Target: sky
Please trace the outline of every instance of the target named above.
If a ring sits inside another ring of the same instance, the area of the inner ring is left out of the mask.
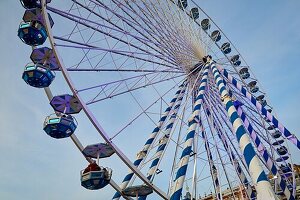
[[[0,198],[6,200],[25,199],[23,200],[42,199],[49,200],[54,199],[58,200],[101,199],[110,199],[113,190],[109,188],[100,194],[99,191],[87,191],[80,186],[79,173],[87,164],[70,140],[51,140],[42,130],[42,124],[45,117],[52,111],[42,90],[29,88],[21,78],[24,65],[29,62],[30,48],[22,43],[17,36],[17,29],[22,17],[24,10],[18,1],[0,0],[0,15],[3,24],[0,30],[0,51],[2,75],[0,79],[0,108],[1,112],[0,119]],[[300,2],[296,0],[284,1],[279,0],[249,1],[227,0],[226,4],[220,0],[196,0],[199,4],[214,20],[222,29],[235,45],[246,59],[252,70],[267,93],[271,103],[275,110],[279,119],[289,130],[300,138],[300,111],[299,107],[300,97],[300,86],[299,79],[300,69],[298,60],[300,56],[299,46],[300,42]],[[294,162],[300,164],[300,154],[292,148]],[[85,122],[79,129],[83,132],[88,132],[92,126]],[[86,137],[86,141],[91,141],[95,138],[83,135],[81,137]]]

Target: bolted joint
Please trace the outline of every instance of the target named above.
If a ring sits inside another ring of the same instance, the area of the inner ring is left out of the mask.
[[[212,60],[212,56],[210,55],[206,55],[208,56],[204,56],[202,59],[205,64],[207,64],[211,62]]]

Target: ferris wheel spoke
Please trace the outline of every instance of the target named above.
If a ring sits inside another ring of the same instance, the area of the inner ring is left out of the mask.
[[[177,43],[181,44],[181,46],[186,46],[185,43],[181,43],[181,38],[177,38],[181,36],[180,35],[176,35],[171,31],[166,32],[165,29],[167,28],[172,29],[172,26],[168,25],[168,26],[164,25],[164,20],[161,17],[158,22],[155,18],[161,14],[157,12],[153,14],[153,11],[149,9],[149,7],[143,1],[143,3],[145,6],[146,10],[142,8],[135,2],[134,2],[137,8],[140,9],[144,16],[144,17],[143,17],[135,11],[135,9],[127,2],[128,7],[132,10],[131,11],[135,13],[138,17],[142,19],[145,24],[146,24],[152,31],[154,27],[156,30],[159,29],[159,31],[154,31],[157,32],[158,32],[159,36],[160,42],[163,42],[166,47],[167,50],[170,51],[170,45],[172,45],[171,50],[173,51],[178,48],[175,48],[174,50],[174,42],[173,43],[170,39],[175,37],[176,39],[174,40],[173,38],[173,41],[177,40]],[[146,13],[150,14],[152,18],[155,21],[150,20]],[[146,20],[144,19],[145,16]],[[122,5],[120,2],[119,5],[121,4]],[[165,26],[161,27],[163,25]],[[185,54],[182,52],[181,52],[181,53]],[[162,39],[163,37],[163,41]]]
[[[169,104],[164,100],[163,100],[165,95],[166,95],[171,91],[177,86],[179,85],[177,84],[174,85],[176,86],[171,87],[168,91],[163,94],[151,104],[140,113],[137,115],[124,126],[121,126],[123,127],[110,138],[113,139],[116,137],[130,125],[135,121],[143,114],[155,104],[156,104],[160,99],[163,104],[163,102],[167,105]],[[162,119],[166,118],[164,117],[167,111],[163,112],[165,113],[160,113]],[[169,107],[171,106],[171,105],[167,108],[170,109]],[[163,127],[163,125],[159,126],[162,127]],[[174,103],[173,101],[172,103]]]
[[[163,66],[173,69],[178,69],[180,68],[169,65],[163,63],[157,62],[156,61],[152,59],[153,60],[149,59],[152,57],[148,55],[147,57],[140,57],[133,55],[132,54],[134,53],[129,53],[127,54],[123,52],[125,51],[119,51],[107,49],[109,51],[106,52],[111,53],[112,53],[124,56],[130,58],[132,58],[147,62]],[[84,49],[95,50],[99,50],[103,51],[106,50],[106,49],[95,47],[97,46],[94,46],[82,43],[75,41],[70,40],[56,36],[54,38],[59,40],[74,44],[81,45],[79,46],[74,46],[75,48]],[[63,46],[68,47],[68,46],[72,47],[72,45],[63,45]],[[62,46],[62,45],[57,44],[60,46]],[[140,54],[137,55],[141,55],[141,52]],[[146,58],[149,57],[150,57],[150,58]],[[136,54],[135,52],[134,54]]]
[[[133,25],[132,21],[128,21],[128,19],[123,17],[113,10],[111,9],[103,3],[99,1],[95,2],[96,1],[90,1],[96,4],[101,6],[112,13],[125,23],[126,23],[127,27],[129,27],[136,31],[141,35],[143,36],[143,38],[139,37],[136,35],[130,34],[130,31],[127,31],[123,29],[123,28],[116,24],[115,24],[101,16],[100,14],[90,11],[91,12],[100,18],[104,20],[111,25],[115,26],[120,32],[125,33],[130,36],[134,38],[138,41],[155,51],[161,53],[163,53],[149,44],[150,43],[154,44],[157,48],[158,46],[159,48],[160,44],[156,43],[143,35],[144,34],[136,29]],[[84,5],[79,4],[82,6]],[[170,56],[165,56],[167,57],[171,56],[169,55]]]
[[[176,47],[174,43],[175,42],[170,42],[175,38],[183,47],[182,39],[180,35],[176,35],[173,31],[172,26],[166,26],[166,25],[163,19],[159,18],[159,20],[155,19],[161,14],[159,13],[153,13],[154,11],[150,9],[148,5],[144,2],[142,2],[145,8],[143,8],[136,2],[134,2],[135,5],[141,12],[143,16],[141,16],[141,14],[137,13],[135,9],[127,2],[128,3],[126,3],[131,10],[133,12],[144,22],[151,31],[151,32],[152,33],[148,32],[150,36],[151,36],[160,43],[162,44],[162,49],[164,49],[174,56],[174,51],[178,49],[178,43]],[[166,28],[168,28],[172,31],[166,31]],[[150,19],[148,15],[150,15]]]
[[[138,59],[142,59],[133,55],[136,55],[149,56],[149,54],[147,53],[136,52],[132,51],[128,51],[113,49],[107,49],[99,47],[91,46],[90,45],[86,46],[80,46],[61,44],[57,44],[55,45],[59,47],[76,48],[81,49],[94,50],[103,51],[111,53],[113,53],[129,57],[137,58]],[[67,40],[60,38],[56,37],[54,38],[59,39],[68,42],[75,43],[75,41]],[[162,56],[154,54],[151,56],[159,58],[160,57]],[[78,44],[77,41],[76,43]],[[148,59],[147,61],[149,61]]]
[[[142,17],[135,12],[134,12],[138,18],[137,18],[134,17],[128,13],[129,12],[124,9],[126,8],[128,9],[122,2],[118,1],[112,0],[124,13],[128,17],[138,25],[136,27],[131,25],[133,24],[126,21],[124,21],[127,25],[134,29],[137,33],[141,35],[145,38],[151,41],[156,44],[157,49],[155,50],[158,51],[158,49],[161,53],[165,54],[169,57],[172,57],[173,59],[173,56],[168,47],[166,49],[165,47],[161,40],[159,40],[152,34],[156,34],[157,37],[156,31],[146,29],[138,20],[140,17],[142,21],[143,19],[141,18]],[[148,22],[145,22],[145,26],[146,24],[149,28]],[[141,30],[138,30],[138,28],[141,28]],[[128,2],[126,2],[129,6]],[[127,19],[124,17],[123,17],[123,18]],[[147,34],[149,35],[146,35]]]
[[[112,69],[104,68],[94,69],[90,69],[86,67],[82,68],[67,68],[67,71],[74,72],[129,72],[146,73],[175,73],[180,74],[184,73],[184,72],[172,70],[158,70],[152,69],[154,70],[148,69]],[[56,69],[52,71],[61,71],[60,69]]]
[[[161,13],[163,13],[163,19],[161,18],[160,17],[160,21],[165,21],[164,19],[167,19],[166,22],[166,28],[171,27],[173,27],[172,33],[176,33],[176,35],[180,35],[182,38],[182,43],[178,48],[180,52],[179,55],[176,56],[180,56],[181,51],[183,45],[186,48],[184,48],[189,54],[185,62],[189,59],[199,59],[199,57],[200,56],[195,54],[196,46],[193,46],[195,42],[196,41],[191,42],[191,38],[196,37],[197,34],[194,33],[193,35],[187,36],[183,33],[186,33],[181,31],[180,30],[175,24],[178,24],[179,21],[182,26],[184,20],[180,17],[176,19],[174,19],[174,10],[171,10],[169,2],[168,5],[162,5],[162,1],[157,1],[157,5],[156,5],[151,2],[151,6],[153,7],[155,12],[156,12],[157,16],[160,16],[158,10],[162,10]],[[202,46],[199,43],[198,47]],[[190,30],[184,29],[188,32]],[[200,55],[201,58],[203,56],[201,55]],[[166,11],[168,10],[169,12]]]
[[[88,51],[84,53],[84,55],[80,61],[76,66],[77,68],[83,61],[84,63],[84,60],[90,63],[90,60],[87,55],[90,51],[88,49]],[[103,41],[105,39],[102,39],[90,42],[91,38],[92,39],[96,32],[96,30],[94,30],[90,36],[86,43],[89,42],[87,43],[91,44]],[[78,31],[79,32],[88,30],[90,28],[86,28],[80,29],[77,22],[76,25],[72,31],[71,34],[67,35],[68,36],[67,39],[71,39],[70,38],[73,33],[75,28],[77,27]],[[102,57],[99,61],[97,65],[93,68],[96,68],[98,65],[104,58],[107,54],[109,52],[106,52]],[[111,22],[113,16],[111,16],[107,18],[107,21]],[[92,15],[92,13],[88,13],[90,14],[85,18],[89,19]],[[111,28],[108,32],[110,35],[112,32]],[[73,6],[74,4],[78,7],[78,4],[76,4],[73,1]],[[118,43],[118,42],[112,47],[114,48]],[[66,37],[67,36],[62,36],[62,38]],[[95,5],[93,10],[95,9],[96,5]],[[118,21],[114,22],[117,23],[118,23]],[[91,3],[90,1],[89,5]],[[100,9],[99,12],[100,14]],[[95,57],[97,56],[92,56]],[[97,27],[99,27],[98,25]],[[76,32],[75,33],[76,35]]]
[[[160,16],[163,15],[166,19],[167,17],[163,9],[162,9],[161,13],[157,8],[158,4],[160,7],[161,2],[157,2],[157,6],[151,2],[150,1],[150,6],[145,3],[147,2],[143,2],[144,7],[145,5],[146,10],[139,7],[136,3],[137,6],[142,12],[147,19],[150,19],[148,18],[146,13],[150,14],[151,18],[155,20],[154,21],[153,28],[157,29],[158,28],[161,30],[158,32],[164,34],[163,38],[168,38],[171,40],[167,41],[169,40],[165,41],[170,44],[174,45],[174,42],[171,41],[177,41],[176,44],[181,46],[179,46],[175,47],[176,50],[184,48],[190,54],[187,56],[193,55],[193,53],[187,45],[186,41],[185,40],[181,35],[182,34],[177,33],[177,30],[173,28],[174,24],[170,23]],[[167,32],[164,30],[168,30],[166,29],[171,29],[171,31]],[[180,52],[184,54],[183,50]]]
[[[178,76],[173,76],[166,78],[166,75],[165,78],[153,81],[154,80],[147,80],[146,77],[139,77],[139,79],[134,82],[130,83],[136,86],[129,88],[126,87],[127,82],[125,81],[118,82],[112,83],[114,87],[107,88],[107,85],[112,85],[110,84],[103,84],[96,86],[95,86],[88,88],[81,89],[80,92],[87,91],[92,89],[99,88],[100,90],[95,97],[94,97],[85,104],[90,105],[104,100],[118,96],[124,94],[129,93],[133,91],[157,84],[184,76],[185,75],[176,75]],[[137,85],[135,84],[141,83],[143,80],[145,83]]]
[[[140,47],[121,38],[109,33],[99,29],[84,22],[86,22],[87,21],[91,23],[95,24],[98,26],[100,26],[100,24],[96,22],[91,21],[87,19],[84,19],[78,16],[73,15],[60,10],[55,9],[50,7],[49,9],[53,12],[73,21],[78,23],[84,26],[88,27],[93,30],[103,34],[115,40],[130,46],[131,47],[135,48],[135,49],[153,56],[167,63],[172,64],[176,64],[171,61],[170,61],[168,57],[166,58],[165,58],[161,56],[162,55],[158,56],[147,50]],[[68,39],[60,38],[62,40],[69,41]],[[123,35],[127,35],[129,33],[124,32]],[[85,44],[85,46],[89,46],[91,45]],[[56,39],[58,39],[57,36]],[[74,43],[76,43],[75,40]]]
[[[211,174],[214,190],[217,195],[217,199],[220,200],[221,198],[221,194],[220,184],[218,176],[218,169],[217,169],[215,164],[213,160],[214,160],[211,152],[211,148],[209,144],[207,136],[207,132],[203,130],[201,119],[201,117],[199,121],[200,125],[200,128],[202,136],[205,142],[205,147],[206,151]]]

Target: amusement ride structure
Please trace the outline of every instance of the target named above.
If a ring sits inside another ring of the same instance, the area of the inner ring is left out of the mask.
[[[256,199],[265,200],[283,198],[290,200],[295,199],[296,185],[292,159],[288,145],[294,145],[300,150],[300,142],[272,113],[273,109],[260,85],[242,56],[223,32],[205,12],[192,0],[71,0],[67,1],[35,0],[20,0],[25,10],[24,16],[18,30],[18,36],[26,44],[32,47],[30,58],[33,62],[26,65],[22,78],[30,86],[44,89],[54,113],[45,118],[43,129],[50,137],[57,139],[70,138],[88,162],[80,174],[80,180],[83,187],[90,190],[103,190],[110,185],[116,190],[111,199],[143,199],[197,200],[209,193],[213,194],[215,199],[222,200],[222,193],[226,190],[231,191],[231,199],[238,199],[234,188],[239,187],[244,199]],[[85,135],[97,132],[99,137],[94,143],[83,146],[84,136],[76,131],[82,117],[75,119],[80,112],[85,114],[95,129],[86,131]],[[61,77],[66,83],[65,93],[54,96],[50,88],[56,81],[55,76]],[[101,160],[108,164],[113,157],[123,165],[101,166]],[[271,177],[276,182],[272,186],[269,181]],[[117,177],[113,174],[123,174]]]

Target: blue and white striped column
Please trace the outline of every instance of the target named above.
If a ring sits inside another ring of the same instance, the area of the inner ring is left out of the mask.
[[[154,156],[155,159],[152,161],[151,165],[147,174],[147,178],[150,180],[156,171],[157,167],[158,164],[165,149],[168,142],[169,141],[171,132],[174,124],[177,117],[179,108],[180,108],[183,97],[183,92],[182,95],[179,97],[177,102],[175,106],[174,105],[173,113],[172,113],[165,129],[164,134],[159,141],[159,145],[156,152]]]
[[[237,138],[240,148],[242,152],[248,168],[249,168],[250,174],[251,177],[257,192],[257,199],[260,200],[266,200],[266,199],[270,200],[277,199],[273,190],[261,165],[262,165],[254,150],[249,137],[237,112],[230,97],[229,96],[219,72],[217,69],[215,64],[211,64],[211,68],[214,76],[215,82],[219,90],[220,95],[229,117],[232,124],[233,130]]]
[[[186,90],[187,85],[186,80],[184,83],[179,86],[179,88],[174,97],[169,104],[159,121],[157,125],[154,129],[144,145],[142,150],[137,154],[137,157],[133,164],[137,167],[139,166],[146,156],[155,139],[160,131],[161,127],[165,124],[167,118],[172,110],[173,107],[176,102],[180,100],[181,102],[182,98],[181,97],[183,96]],[[123,180],[121,185],[120,186],[121,189],[125,189],[128,185],[134,174],[131,170],[130,170]],[[117,192],[113,195],[113,200],[116,200],[120,199],[121,195]]]
[[[178,116],[178,111],[181,105],[184,94],[185,93],[181,93],[179,96],[177,101],[172,112],[169,120],[167,124],[163,135],[160,139],[159,141],[159,145],[154,156],[154,159],[151,164],[148,172],[147,175],[148,180],[152,181],[155,175],[157,168],[158,170],[159,163],[161,159],[169,141],[171,132],[176,119]],[[139,200],[144,200],[148,197],[146,196],[143,196],[139,197]]]
[[[199,117],[201,105],[203,101],[203,98],[207,82],[208,75],[208,71],[210,64],[206,64],[204,68],[204,69],[201,80],[198,93],[195,101],[192,115],[189,120],[188,125],[189,127],[187,135],[185,141],[182,154],[178,165],[178,168],[175,179],[173,183],[171,195],[170,200],[180,200],[187,169],[190,156],[190,154],[192,151],[192,147],[194,139],[196,126],[197,126],[197,121],[199,121]]]
[[[218,136],[222,142],[225,149],[228,155],[231,162],[234,167],[241,182],[245,188],[246,192],[247,195],[250,200],[255,199],[255,194],[252,189],[251,185],[249,183],[245,174],[242,169],[233,152],[228,144],[221,127],[220,121],[218,121],[219,119],[215,113],[212,114],[217,118],[212,118],[213,120],[213,125],[216,130]],[[207,112],[208,116],[211,116],[210,112]]]
[[[293,134],[276,119],[278,118],[275,117],[262,106],[251,94],[252,93],[247,92],[246,88],[241,85],[238,81],[227,72],[227,70],[223,69],[219,66],[218,67],[219,69],[222,74],[223,75],[247,98],[250,100],[253,105],[255,105],[258,110],[273,123],[275,127],[279,129],[282,134],[299,149],[300,149],[300,142],[298,138]]]
[[[277,176],[280,188],[281,188],[285,195],[288,200],[292,200],[296,199],[294,197],[289,190],[287,186],[285,181],[283,180],[276,167],[271,157],[266,148],[259,138],[256,132],[247,118],[241,106],[243,104],[239,103],[235,103],[236,107],[237,107],[237,111],[244,124],[245,127],[248,131],[254,144],[255,144],[261,156],[264,160],[266,164],[267,167],[274,176]]]

